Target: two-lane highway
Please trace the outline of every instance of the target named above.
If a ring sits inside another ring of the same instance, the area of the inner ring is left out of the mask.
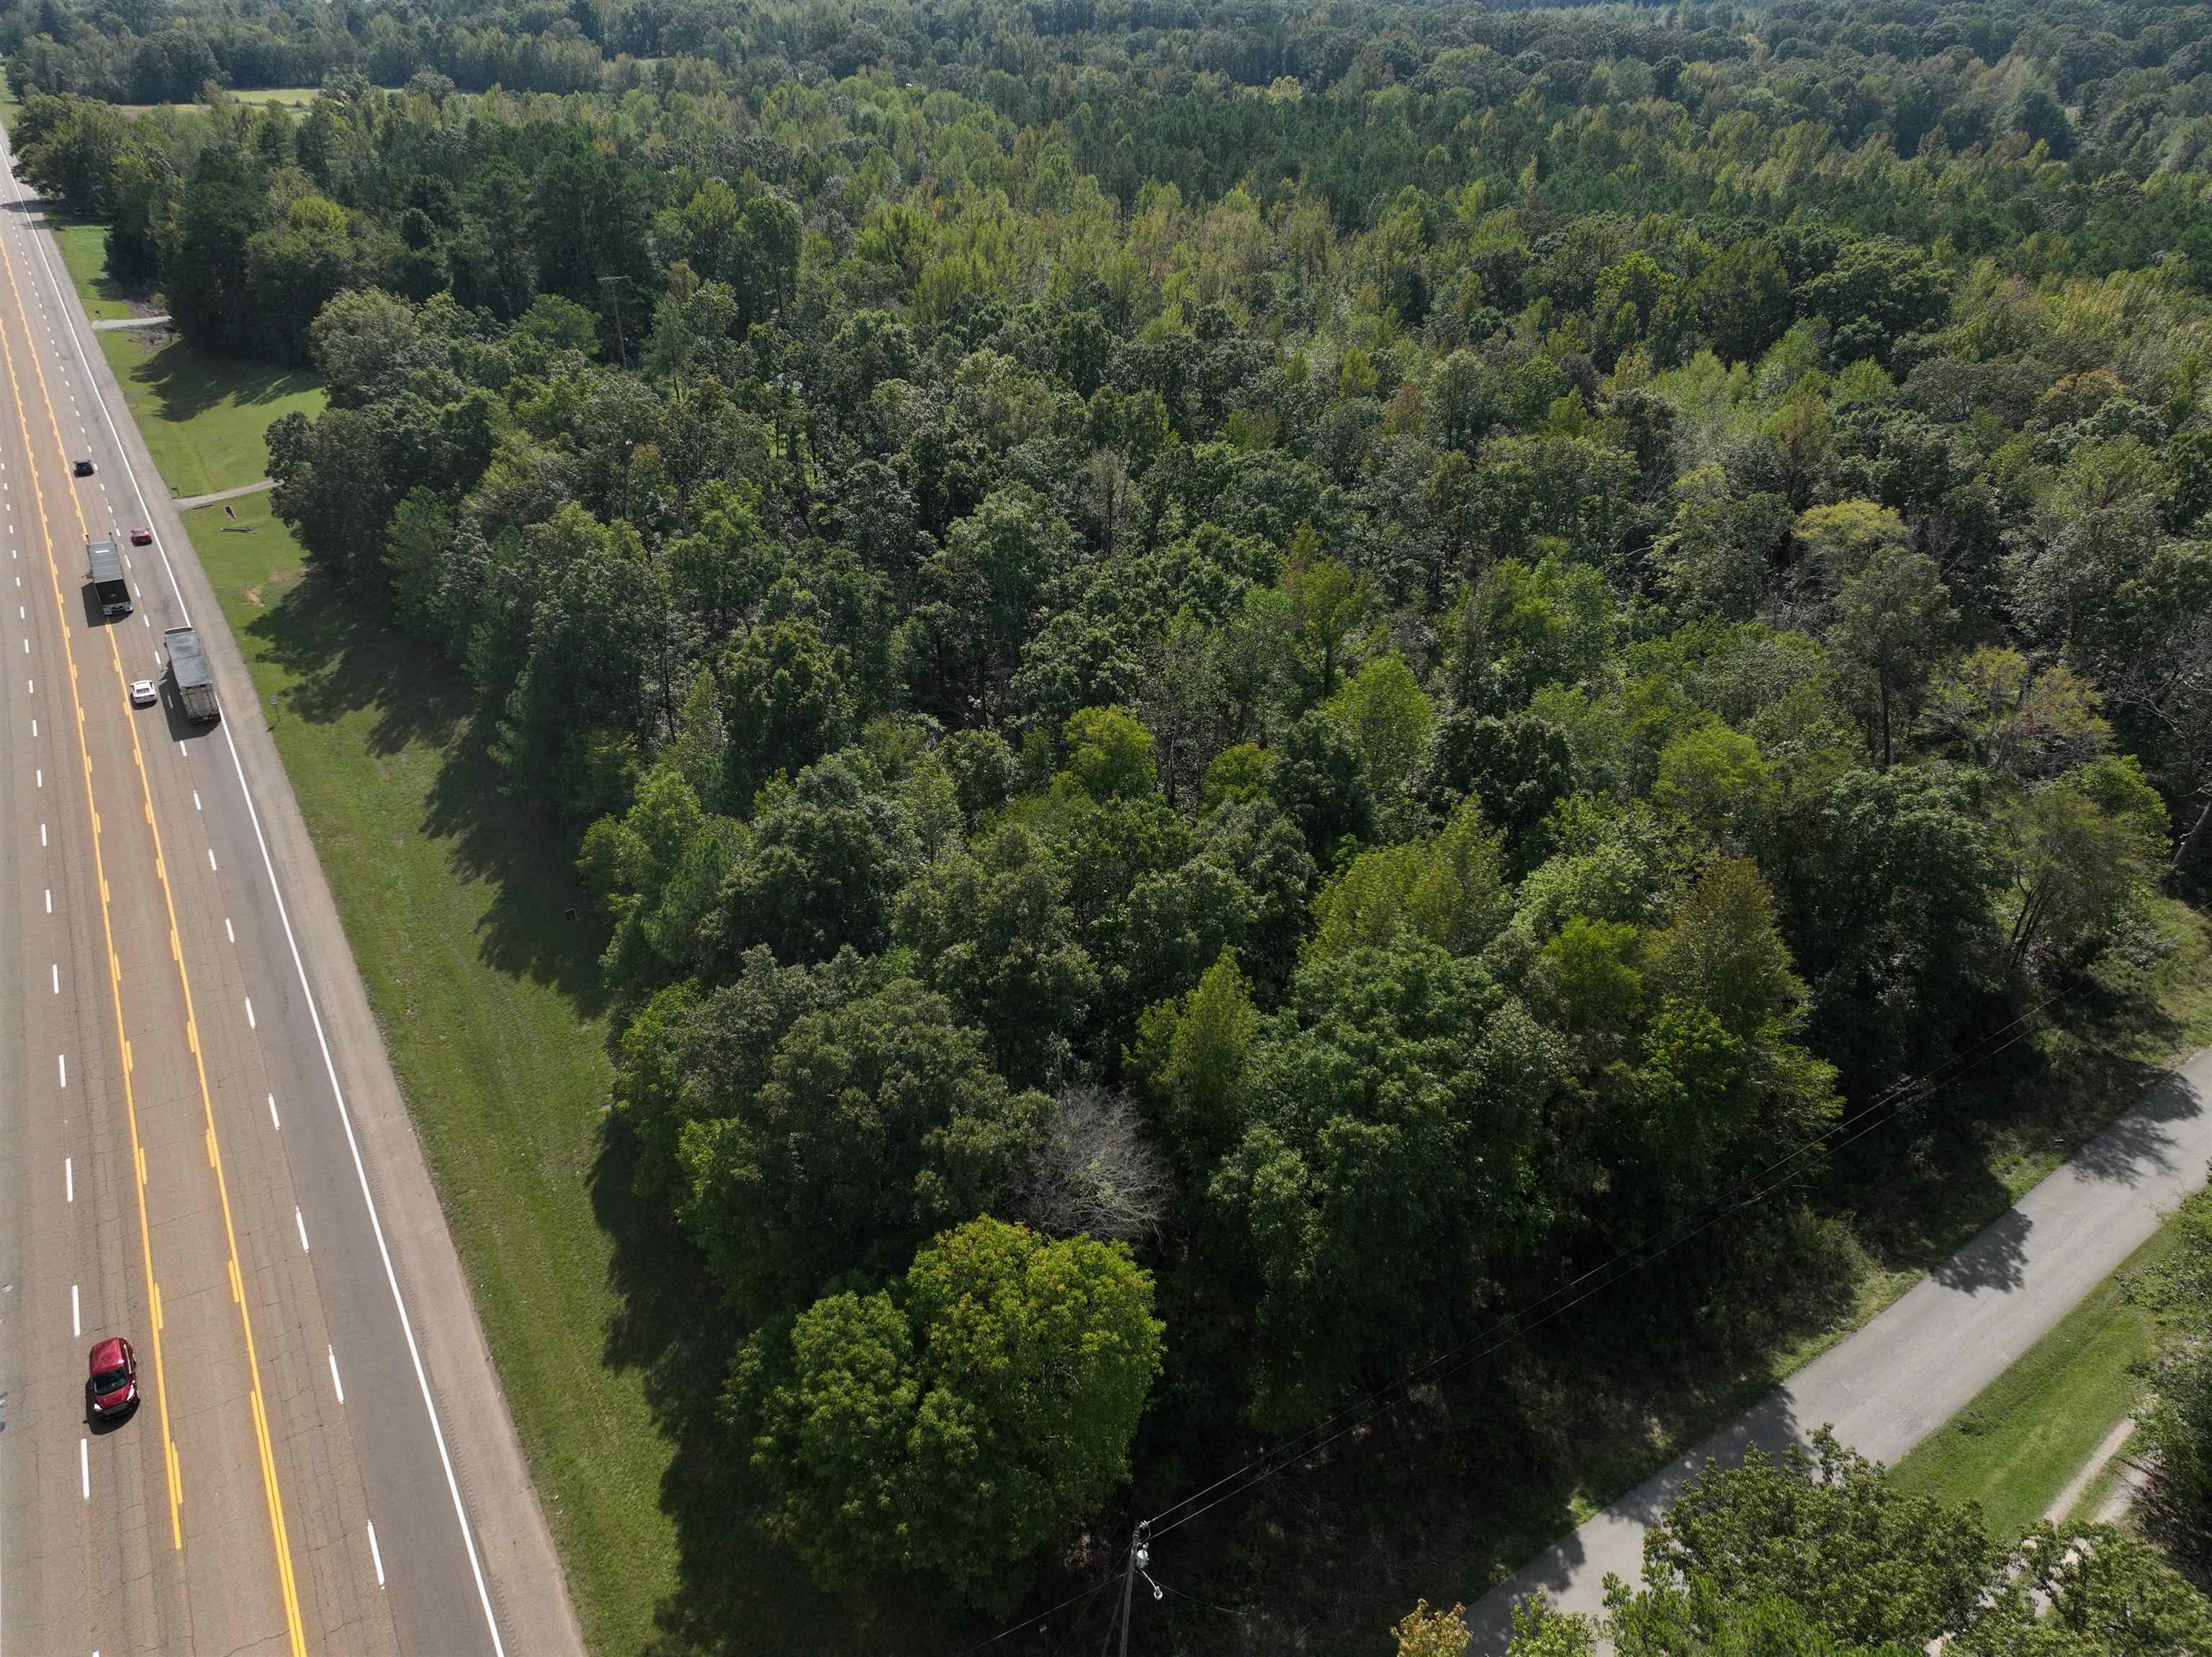
[[[339,1007],[337,1048],[318,1002],[359,997],[358,981],[300,946],[328,897],[289,868],[265,770],[253,789],[231,722],[259,719],[211,604],[185,606],[198,573],[135,435],[124,431],[46,235],[12,177],[0,185],[0,1653],[554,1653],[578,1649],[573,1618],[497,1398],[464,1395],[461,1426],[446,1394],[478,1387],[489,1366],[436,1213],[394,1095],[358,1130],[341,1081],[391,1089],[381,1052],[359,1052],[365,1008]],[[210,636],[228,721],[207,727],[186,722],[164,673],[162,631],[192,621]],[[84,1386],[88,1348],[112,1334],[135,1343],[143,1404],[120,1424],[93,1421]],[[125,541],[134,613],[104,618],[84,585],[85,541]],[[155,706],[132,706],[132,680],[160,684]],[[390,1234],[379,1198],[403,1218]]]

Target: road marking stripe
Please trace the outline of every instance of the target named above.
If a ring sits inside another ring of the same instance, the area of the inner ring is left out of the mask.
[[[479,1601],[495,1657],[504,1657],[504,1648],[475,1538],[418,1346],[368,1180],[359,1144],[314,1001],[276,875],[264,832],[228,721],[222,732],[257,837],[272,897],[276,903],[295,970],[306,995],[307,1003],[350,1151],[383,1264],[388,1288],[407,1343],[418,1387],[436,1445],[479,1598]],[[264,1484],[270,1499],[270,1514],[286,1599],[291,1642],[295,1657],[303,1657],[305,1647],[281,1504],[275,1484],[273,1462],[268,1447],[265,1417],[262,1413],[258,1371],[253,1355],[251,1324],[241,1301],[241,1319],[246,1336],[250,1371],[255,1375],[253,1399],[264,1460]],[[125,474],[131,481],[141,516],[148,518],[142,489],[115,427],[112,414],[96,381],[90,380],[88,361],[86,364],[87,376],[109,435],[123,460]],[[190,624],[190,615],[165,551],[157,540],[156,550],[161,552],[180,624]],[[34,239],[31,241],[47,285],[59,294],[58,278],[46,249]],[[0,266],[4,266],[11,290],[16,294],[19,311],[21,307],[21,292],[11,261],[0,255]],[[203,1063],[198,1067],[203,1101],[211,1118],[213,1109]],[[73,350],[82,359],[85,348],[73,321],[69,331]],[[173,1520],[179,1486],[172,1445],[172,1478]],[[58,573],[49,555],[49,564],[58,608],[61,608]],[[218,1169],[218,1192],[222,1197],[226,1227],[231,1225],[228,1201]],[[24,192],[9,179],[13,200],[24,200]],[[11,352],[7,361],[11,383],[15,373]],[[173,927],[173,901],[164,881],[164,892],[168,899]],[[189,1015],[191,988],[185,981],[184,990]],[[130,726],[135,747],[138,740],[136,722]],[[0,160],[5,160],[5,143],[0,139]],[[26,449],[29,448],[27,425],[24,430]],[[20,391],[16,399],[21,419],[21,401]],[[181,739],[178,744],[179,754],[185,753]],[[43,292],[37,294],[38,302],[43,308]],[[79,706],[79,721],[82,727],[83,710]],[[164,1435],[167,1438],[167,1419],[164,1414]],[[32,366],[39,368],[34,354]],[[180,980],[185,976],[179,961]],[[116,663],[120,678],[119,655]],[[38,489],[34,471],[34,491]]]
[[[345,1402],[343,1386],[335,1356],[334,1346],[327,1347],[331,1378],[337,1401],[342,1404]]]
[[[368,1523],[368,1534],[378,1583],[380,1589],[385,1587],[385,1575],[373,1521]]]
[[[58,1054],[58,1067],[59,1076],[59,1085],[62,1089],[66,1090],[68,1084],[65,1054]]]
[[[236,942],[235,935],[230,918],[226,915],[225,919],[226,930],[228,940],[234,946]]]
[[[81,1437],[80,1448],[81,1483],[83,1500],[89,1502],[88,1440]]]
[[[82,1333],[81,1304],[79,1286],[74,1283],[71,1288],[73,1335],[81,1338]]]
[[[245,997],[244,1001],[246,1014],[251,1029],[258,1028],[250,997]]]
[[[272,1122],[272,1129],[281,1131],[281,1124],[272,1093],[268,1095],[268,1106]]]
[[[299,1208],[295,1204],[295,1221],[301,1240],[303,1253],[310,1252],[307,1236],[305,1229],[303,1215]]]
[[[73,1159],[65,1158],[64,1168],[65,1173],[65,1187],[66,1201],[74,1203]]]
[[[111,984],[111,1006],[118,1037],[126,1055],[123,1087],[126,1119],[137,1173],[137,1209],[142,1246],[142,1265],[156,1317],[153,1350],[158,1419],[170,1469],[169,1492],[173,1548],[181,1550],[180,1496],[167,1410],[158,1295],[154,1275],[149,1224],[144,1196],[146,1169],[143,1143],[140,1137],[128,1062],[119,987]],[[70,691],[76,716],[79,758],[85,778],[87,813],[92,825],[95,871],[101,895],[101,920],[107,948],[113,954],[113,932],[91,764],[84,732],[85,712],[72,670]],[[32,449],[27,413],[13,352],[3,327],[0,327],[0,366],[3,364],[15,406],[19,431],[27,453]],[[65,657],[74,665],[58,571],[50,551],[55,539],[48,521],[48,582],[57,612],[64,620],[63,637]],[[33,469],[34,503],[42,522],[47,522],[43,490]],[[46,824],[40,823],[40,845],[48,844]]]

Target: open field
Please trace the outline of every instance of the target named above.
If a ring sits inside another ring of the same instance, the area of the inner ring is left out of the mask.
[[[253,483],[266,475],[265,432],[270,423],[289,412],[319,413],[325,397],[313,374],[252,363],[222,362],[204,357],[173,336],[118,330],[95,336],[119,381],[165,483],[174,496],[191,496]]]
[[[277,105],[296,110],[305,110],[319,91],[319,88],[289,87],[282,88],[236,89],[229,91],[228,97],[240,103],[252,106]],[[115,106],[121,113],[132,115],[143,114],[159,108],[192,108],[201,107],[195,103],[161,105],[121,104]]]

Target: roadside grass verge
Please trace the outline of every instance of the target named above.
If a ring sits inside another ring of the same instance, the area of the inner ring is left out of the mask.
[[[2008,1543],[2041,1519],[2112,1430],[2131,1412],[2141,1390],[2141,1367],[2155,1354],[2158,1337],[2150,1314],[2127,1301],[2122,1276],[2170,1258],[2179,1239],[2165,1226],[1970,1404],[1898,1464],[1893,1476],[1901,1489],[1955,1503],[1978,1502],[1990,1535]],[[2111,1481],[2102,1476],[2084,1497],[2100,1497]]]
[[[603,1654],[939,1650],[958,1642],[908,1605],[854,1606],[815,1593],[785,1556],[756,1544],[738,1522],[713,1417],[731,1341],[693,1254],[631,1194],[625,1149],[608,1130],[611,1073],[599,1011],[598,936],[557,840],[535,809],[501,795],[467,689],[447,669],[304,570],[301,551],[260,495],[184,515],[195,546],[241,650],[326,874],[432,1170],[592,1650]]]
[[[458,692],[433,680],[395,637],[346,624],[340,606],[301,602],[302,559],[296,544],[261,495],[235,501],[236,524],[210,506],[185,515],[194,545],[241,650],[312,834],[427,1154],[550,1519],[559,1533],[579,1609],[595,1650],[640,1650],[649,1641],[651,1605],[673,1582],[672,1537],[653,1497],[667,1460],[636,1378],[602,1362],[604,1333],[617,1308],[588,1189],[611,1075],[597,1021],[580,1018],[560,980],[590,970],[586,952],[560,953],[563,911],[576,901],[532,823],[495,797],[466,797],[477,741]],[[488,950],[524,970],[501,970]]]
[[[1417,1395],[1361,1430],[1359,1448],[1308,1464],[1176,1538],[1189,1595],[1238,1609],[1234,1623],[1177,1609],[1195,1649],[1256,1653],[1318,1626],[1375,1644],[1417,1597],[1472,1603],[1529,1558],[1684,1453],[1882,1310],[1986,1227],[2159,1080],[2179,1056],[2212,1041],[2212,923],[2185,905],[2160,898],[2152,906],[2157,947],[2135,963],[2114,963],[2019,1029],[2001,1026],[1920,1109],[1885,1120],[1859,1142],[1872,1156],[1838,1155],[1817,1185],[1826,1222],[1793,1233],[1788,1258],[1770,1258],[1767,1291],[1747,1302],[1741,1284],[1716,1285],[1693,1249],[1626,1279],[1524,1343]],[[2075,1451],[2060,1443],[2021,1452],[2047,1470],[2020,1472],[2007,1508],[2038,1517],[2128,1407],[2110,1383],[2057,1406],[2094,1417]],[[1139,1495],[1170,1502],[1187,1492],[1171,1482]]]
[[[125,320],[140,314],[124,289],[108,275],[105,265],[108,228],[101,223],[67,220],[54,213],[48,219],[64,264],[90,317],[96,321]]]
[[[326,399],[314,375],[307,371],[208,358],[171,334],[116,331],[94,334],[119,382],[163,480],[173,496],[191,496],[255,483],[266,475],[265,430],[274,420],[292,411],[319,415]],[[79,291],[92,298],[80,277]]]

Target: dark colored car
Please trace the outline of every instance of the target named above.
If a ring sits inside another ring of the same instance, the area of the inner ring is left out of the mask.
[[[88,458],[76,460],[74,465],[74,474],[78,477],[87,477],[94,475],[95,469],[94,462]]]
[[[130,533],[131,545],[142,546],[150,545],[153,540],[153,534],[149,527],[142,526],[134,527]]]
[[[87,1389],[94,1416],[112,1418],[125,1415],[137,1404],[135,1355],[128,1340],[113,1337],[94,1346],[89,1355]]]

